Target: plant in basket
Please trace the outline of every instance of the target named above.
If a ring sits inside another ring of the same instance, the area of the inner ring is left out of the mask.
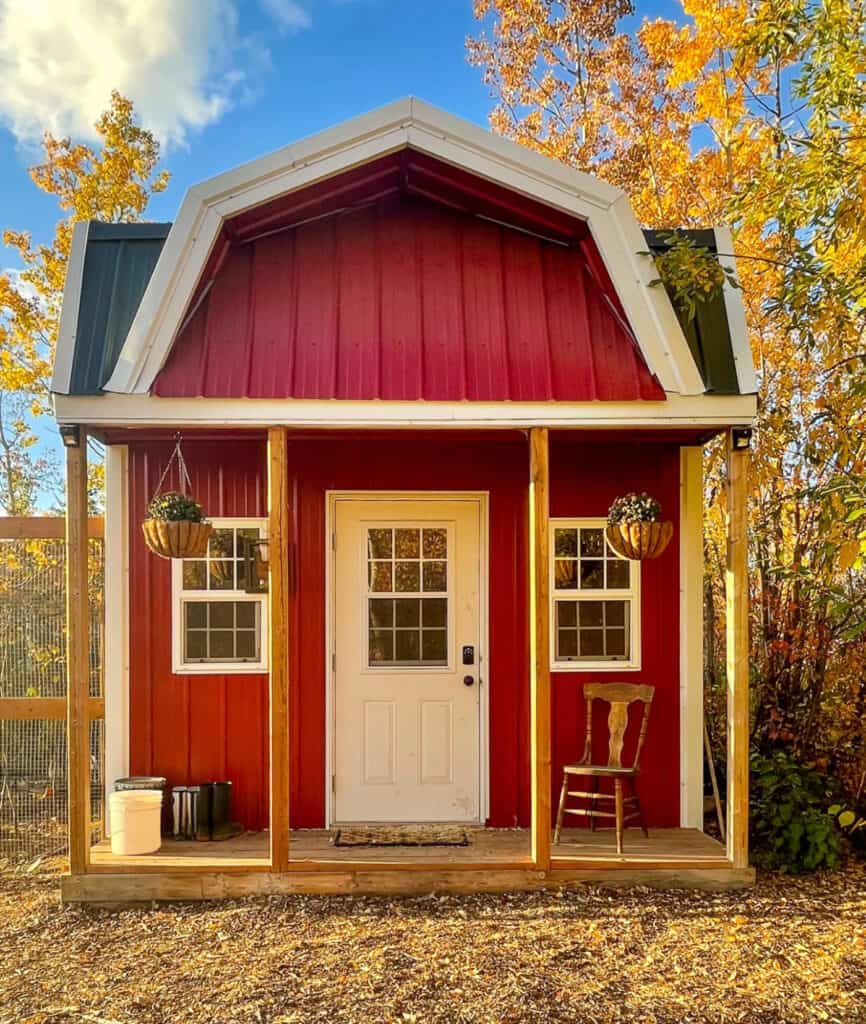
[[[658,557],[666,548],[673,534],[673,522],[661,520],[661,507],[659,501],[645,492],[632,492],[616,499],[609,509],[606,532],[607,541],[616,552],[623,557],[634,560]]]
[[[213,526],[205,520],[202,508],[191,495],[176,491],[161,492],[161,487],[174,461],[178,462],[178,470],[182,485],[190,486],[189,475],[183,457],[178,436],[174,450],[164,470],[155,494],[149,505],[142,526],[145,542],[151,551],[164,558],[178,558],[201,557],[205,555]]]

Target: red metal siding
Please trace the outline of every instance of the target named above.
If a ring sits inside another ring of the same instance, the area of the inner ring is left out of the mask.
[[[490,704],[490,824],[503,827],[529,824],[528,640],[526,523],[528,460],[525,438],[512,435],[481,439],[446,433],[419,435],[301,439],[290,442],[290,488],[293,528],[290,615],[290,673],[291,820],[296,827],[321,827],[325,819],[325,502],[328,489],[487,490],[490,496],[490,644],[487,680]],[[248,828],[263,828],[267,820],[267,678],[259,676],[172,676],[170,669],[170,565],[145,551],[135,511],[144,507],[171,446],[144,442],[130,446],[131,568],[131,771],[166,773],[172,783],[196,782],[218,774],[235,782],[237,816]],[[657,688],[640,791],[652,826],[677,825],[679,801],[679,615],[678,545],[674,542],[660,560],[644,563],[642,579],[642,671],[594,677],[652,682]],[[625,486],[654,492],[678,527],[678,447],[673,444],[578,443],[553,435],[551,510],[554,517],[600,516]],[[259,443],[232,441],[185,444],[195,489],[212,515],[261,515],[264,510],[264,447]],[[560,672],[553,677],[553,790],[558,792],[560,765],[579,754],[583,735],[581,686],[591,675]]]
[[[249,829],[266,828],[268,812],[268,678],[262,675],[173,675],[171,669],[171,563],[150,553],[144,544],[139,523],[171,451],[171,443],[131,443],[129,449],[130,564],[130,767],[132,774],[163,774],[171,785],[191,784],[218,778],[233,780],[234,816]],[[265,514],[264,444],[235,440],[218,443],[185,443],[184,449],[192,480],[192,490],[211,516],[260,516]],[[178,487],[177,479],[170,480],[164,487]]]
[[[562,435],[553,435],[551,462],[551,517],[604,517],[613,499],[628,490],[647,491],[661,500],[664,517],[674,521],[674,540],[659,559],[641,562],[641,633],[642,665],[640,671],[616,673],[554,673],[552,678],[553,768],[553,808],[557,806],[562,764],[578,759],[583,750],[585,721],[582,685],[590,681],[622,681],[648,683],[656,687],[646,744],[643,752],[639,792],[650,826],[671,827],[679,825],[679,488],[679,448],[674,444],[643,444],[633,439],[626,444],[578,443]],[[602,707],[593,727],[593,737],[602,741],[606,733],[606,712]]]
[[[165,396],[462,401],[517,401],[664,400],[664,392],[643,361],[591,239],[587,236],[563,245],[406,195],[392,195],[373,204],[336,213],[247,242],[232,245],[210,288],[177,340],[168,361],[155,382],[154,393]]]

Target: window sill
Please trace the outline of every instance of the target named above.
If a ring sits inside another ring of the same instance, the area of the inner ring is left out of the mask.
[[[608,673],[637,672],[641,670],[641,664],[629,662],[559,662],[551,661],[550,671],[560,673],[582,673],[591,672],[596,673],[600,672]]]
[[[188,675],[262,675],[267,674],[269,670],[267,664],[211,663],[190,665],[172,665],[172,674],[181,676]]]

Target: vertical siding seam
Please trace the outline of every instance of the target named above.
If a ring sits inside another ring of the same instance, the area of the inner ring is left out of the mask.
[[[498,237],[499,260],[500,266],[500,288],[503,314],[502,321],[504,348],[505,357],[503,361],[504,385],[505,383],[503,398],[507,400],[514,400],[511,379],[511,363],[512,355],[510,341],[508,306],[507,295],[508,291],[506,279],[507,275],[507,262],[505,256],[505,232],[503,228],[496,226]],[[491,395],[495,394],[495,389],[491,386]],[[491,385],[493,381],[491,376]]]
[[[466,304],[465,293],[466,289],[465,270],[465,248],[464,244],[465,232],[459,229],[456,233],[457,239],[458,274],[460,321],[460,364],[459,371],[460,399],[465,401],[469,398],[470,390],[468,377],[469,371],[468,345],[466,319]]]
[[[545,346],[546,366],[546,394],[555,401],[558,396],[555,389],[553,377],[552,338],[550,320],[550,304],[548,300],[548,291],[549,285],[544,246],[539,241],[537,248],[541,277],[541,301],[544,307]]]
[[[249,396],[252,390],[252,381],[253,355],[255,347],[256,325],[256,305],[257,257],[258,246],[256,242],[248,243],[249,253],[249,270],[247,292],[247,327],[245,341],[246,370],[244,395]]]

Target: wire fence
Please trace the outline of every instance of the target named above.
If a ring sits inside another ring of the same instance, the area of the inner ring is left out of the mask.
[[[66,698],[65,542],[60,538],[0,539],[0,698]],[[64,856],[68,849],[67,747],[65,718],[33,717],[32,712],[21,718],[0,717],[0,869],[18,870],[35,865],[47,857]],[[90,656],[90,696],[102,696],[104,560],[102,539],[89,540]],[[103,765],[104,757],[104,721],[95,719],[90,726],[91,802],[92,842],[101,838],[104,809]]]

